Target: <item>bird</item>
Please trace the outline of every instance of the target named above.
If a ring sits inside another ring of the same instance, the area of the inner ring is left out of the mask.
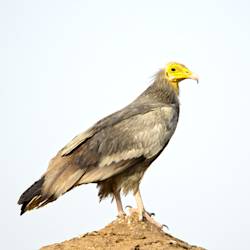
[[[149,87],[133,101],[128,105],[122,109],[100,120],[87,130],[77,135],[52,158],[45,173],[19,197],[18,203],[21,207],[21,215],[29,210],[42,207],[49,203],[54,201],[62,195],[80,185],[92,183],[97,183],[98,195],[101,200],[109,196],[116,202],[118,217],[126,216],[121,199],[121,194],[126,195],[131,192],[134,196],[137,206],[135,210],[138,214],[139,221],[145,219],[155,224],[160,227],[161,225],[152,218],[152,214],[146,211],[140,191],[140,184],[145,172],[152,163],[162,152],[168,144],[177,127],[180,107],[179,100],[179,83],[186,79],[192,79],[198,81],[198,77],[183,64],[175,62],[170,62],[155,74]]]

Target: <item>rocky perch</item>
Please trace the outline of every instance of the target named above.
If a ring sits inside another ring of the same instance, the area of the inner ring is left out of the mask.
[[[161,230],[154,225],[146,221],[139,222],[137,218],[137,214],[129,217],[120,218],[114,221],[108,225],[104,228],[98,231],[94,231],[61,243],[58,243],[47,246],[41,248],[41,250],[88,250],[99,250],[103,249],[110,250],[184,250],[206,250],[203,248],[189,245],[189,244],[170,235]]]

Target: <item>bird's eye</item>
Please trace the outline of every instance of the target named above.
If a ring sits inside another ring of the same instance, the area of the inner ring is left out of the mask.
[[[171,68],[171,71],[176,71],[176,69],[175,68]]]

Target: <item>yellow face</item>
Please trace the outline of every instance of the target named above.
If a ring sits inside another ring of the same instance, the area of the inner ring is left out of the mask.
[[[179,82],[186,79],[192,79],[197,81],[198,83],[198,79],[197,75],[193,74],[190,70],[183,65],[175,62],[171,62],[166,65],[165,72],[165,76],[170,84],[178,95],[179,93]]]
[[[172,62],[167,64],[165,70],[166,78],[171,82],[179,82],[185,79],[193,79],[198,81],[197,75],[196,77],[188,68],[187,69],[184,65],[174,62]]]

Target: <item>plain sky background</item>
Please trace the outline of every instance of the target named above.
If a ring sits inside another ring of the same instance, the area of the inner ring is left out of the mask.
[[[147,211],[155,212],[157,220],[168,225],[172,234],[192,244],[200,245],[208,249],[244,250],[249,249],[250,239],[250,146],[250,117],[249,79],[250,65],[250,2],[246,0],[230,1],[167,1],[131,1],[80,1],[52,0],[8,1],[0,0],[0,101],[1,126],[0,161],[1,170],[0,191],[0,239],[1,249],[37,249],[44,245],[65,240],[104,226],[116,218],[116,209],[109,199],[99,204],[95,185],[80,186],[44,208],[19,216],[20,208],[16,203],[22,192],[43,174],[51,157],[71,139],[104,116],[128,104],[149,85],[152,75],[169,61],[178,60],[200,76],[200,85],[190,80],[183,81],[180,85],[181,110],[179,123],[176,132],[167,148],[147,172],[141,184],[141,189]],[[124,205],[134,205],[134,199],[129,195],[124,201]]]

